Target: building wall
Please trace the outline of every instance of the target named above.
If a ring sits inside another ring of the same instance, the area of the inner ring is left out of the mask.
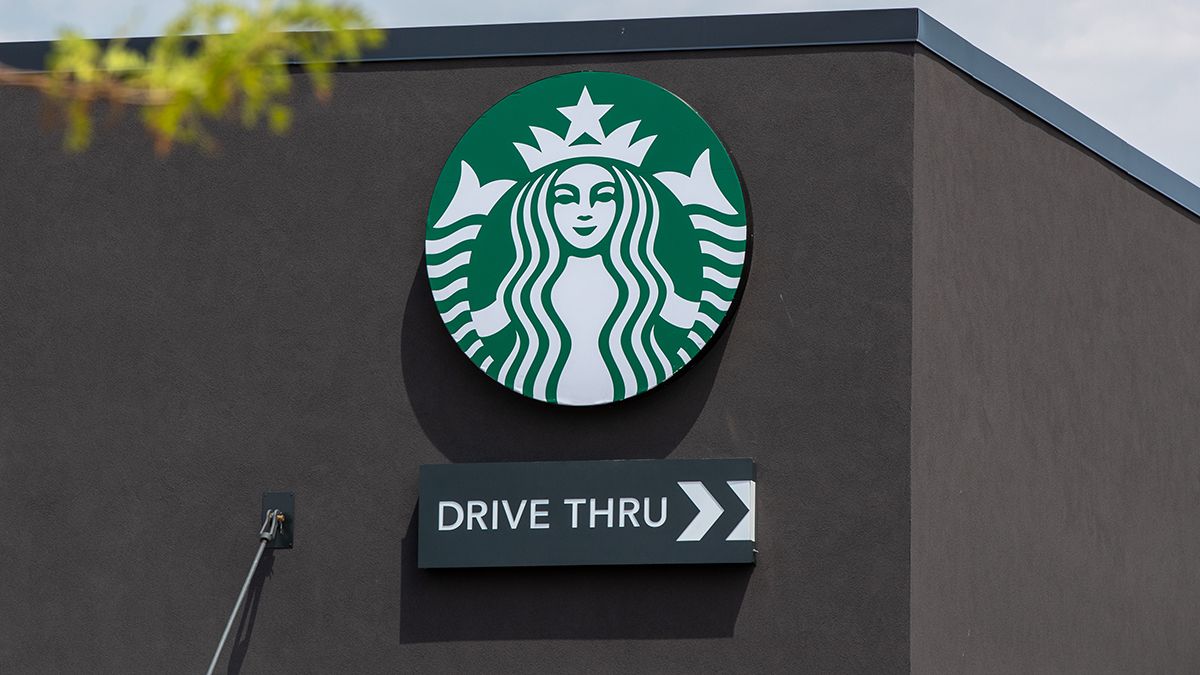
[[[494,672],[897,671],[908,665],[913,74],[911,48],[899,46],[404,63],[340,72],[331,105],[298,101],[295,130],[286,138],[222,127],[214,158],[183,148],[160,160],[131,119],[99,130],[93,150],[71,157],[37,127],[38,101],[26,91],[0,97],[0,453],[0,661],[9,672],[166,672],[198,670],[206,665],[254,550],[260,493],[273,488],[296,491],[296,548],[268,554],[232,640],[229,672]],[[471,121],[507,93],[542,76],[583,68],[616,70],[658,82],[693,105],[722,137],[740,167],[751,205],[754,246],[746,292],[730,328],[693,369],[643,397],[599,409],[562,411],[524,399],[490,382],[456,350],[435,312],[422,264],[425,209],[441,164]],[[415,568],[417,466],[426,463],[520,460],[751,456],[758,464],[758,565],[714,567],[424,571]]]
[[[1200,221],[920,49],[915,58],[915,142],[913,262],[912,527],[912,667],[915,672],[1195,672],[1200,670],[1200,574],[1200,345]]]

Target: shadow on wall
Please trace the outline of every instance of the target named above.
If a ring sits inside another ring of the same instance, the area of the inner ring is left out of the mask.
[[[639,639],[731,637],[752,570],[750,566],[653,566],[516,568],[425,570],[417,568],[417,514],[415,508],[402,544],[400,643],[521,639]],[[435,309],[423,258],[408,295],[401,336],[401,358],[406,389],[418,423],[435,447],[451,462],[664,458],[672,452],[691,429],[709,397],[729,333],[725,331],[682,373],[647,393],[617,404],[580,408],[550,405],[510,392],[477,369],[456,347]]]
[[[274,562],[274,553],[273,549],[266,549],[248,589],[246,598],[237,627],[233,635],[233,644],[230,652],[227,670],[228,675],[237,675],[241,671],[249,646],[265,581],[271,576]]]
[[[462,569],[417,569],[417,517],[415,512],[402,542],[400,643],[476,640],[549,639],[654,639],[731,637],[753,568],[749,565],[641,566]]]
[[[401,354],[404,382],[415,416],[430,441],[449,461],[458,462],[663,458],[670,454],[691,428],[703,408],[713,385],[729,332],[725,330],[681,373],[647,393],[619,403],[592,407],[554,406],[511,392],[487,376],[459,351],[437,313],[423,257],[409,293],[403,321]]]

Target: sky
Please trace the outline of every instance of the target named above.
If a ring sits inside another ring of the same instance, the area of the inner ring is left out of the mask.
[[[704,15],[918,6],[954,31],[1062,99],[1142,151],[1193,182],[1200,185],[1200,128],[1196,121],[1200,105],[1200,0],[932,0],[905,2],[862,0],[610,0],[599,2],[527,0],[355,0],[379,27],[388,27]],[[66,25],[92,36],[155,35],[184,5],[184,0],[0,0],[0,41],[49,39]]]

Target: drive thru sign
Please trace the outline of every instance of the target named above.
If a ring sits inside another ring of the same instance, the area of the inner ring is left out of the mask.
[[[713,563],[754,563],[754,463],[747,459],[714,460],[653,460],[426,465],[421,467],[418,560],[421,568],[444,567]]]

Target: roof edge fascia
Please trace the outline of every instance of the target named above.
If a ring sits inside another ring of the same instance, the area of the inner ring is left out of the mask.
[[[377,63],[407,61],[532,56],[546,56],[791,47],[917,43],[967,75],[1050,125],[1126,174],[1200,218],[1200,188],[1136,148],[1057,97],[977,47],[919,9],[889,9],[533,23],[389,28],[385,45],[364,55],[360,62]],[[0,63],[28,69],[40,68],[50,48],[50,41],[0,43]],[[145,48],[154,39],[148,36],[128,40],[134,48]]]

